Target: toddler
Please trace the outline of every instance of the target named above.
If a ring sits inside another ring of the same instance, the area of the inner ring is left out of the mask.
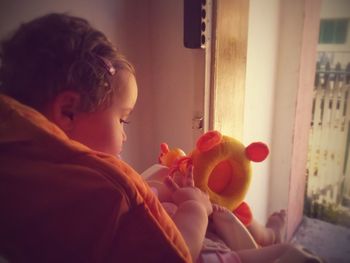
[[[182,207],[172,221],[149,188],[134,170],[118,158],[127,139],[124,128],[137,100],[137,87],[134,68],[113,46],[103,33],[95,29],[84,19],[64,14],[49,14],[21,25],[17,31],[1,44],[0,95],[0,259],[16,262],[190,262],[198,256],[204,237],[206,225],[201,228],[190,228],[182,222],[189,209],[193,220],[207,220],[211,207],[208,198],[197,189],[186,189],[181,201]]]

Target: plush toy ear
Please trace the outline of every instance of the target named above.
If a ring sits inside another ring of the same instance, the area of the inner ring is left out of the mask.
[[[169,146],[165,143],[161,143],[160,147],[161,151],[161,153],[165,154],[169,152]]]
[[[250,160],[254,162],[261,162],[265,160],[269,153],[269,149],[268,149],[267,145],[261,142],[255,142],[246,147],[245,152],[246,157]]]
[[[222,136],[220,132],[216,131],[210,131],[208,132],[207,132],[200,137],[197,142],[196,147],[200,152],[204,152],[208,151],[221,142],[222,138]]]

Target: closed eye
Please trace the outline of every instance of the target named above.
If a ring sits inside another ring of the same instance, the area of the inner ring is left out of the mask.
[[[130,124],[130,121],[124,120],[125,119],[120,119],[120,123],[123,124]]]

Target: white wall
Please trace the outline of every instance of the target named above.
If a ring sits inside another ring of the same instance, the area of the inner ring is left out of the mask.
[[[274,105],[274,99],[276,72],[276,65],[278,46],[279,4],[279,0],[267,0],[263,1],[257,0],[250,0],[249,17],[247,67],[245,99],[244,128],[244,144],[247,145],[254,141],[261,141],[266,143],[271,149],[272,139],[271,135],[272,128]],[[270,168],[271,156],[262,163],[254,163],[252,184],[248,193],[247,200],[253,211],[254,217],[263,224],[266,220],[268,207],[269,181],[271,174]]]
[[[153,115],[155,119],[155,126],[153,130],[154,143],[156,147],[156,152],[158,156],[160,143],[166,142],[172,147],[180,147],[188,153],[194,146],[192,127],[192,119],[197,110],[195,106],[203,106],[203,102],[195,105],[204,88],[205,68],[205,51],[201,49],[188,49],[183,47],[183,1],[173,0],[152,0],[151,9],[151,24],[152,80],[152,85],[154,97],[154,101],[149,101],[150,104],[154,102],[155,108]]]
[[[321,51],[345,51],[349,52],[350,48],[350,0],[322,0],[321,11],[321,19],[329,19],[327,18],[334,19],[342,19],[346,18],[349,20],[348,24],[347,39],[345,44],[340,44],[336,45],[326,44],[318,45],[318,50]]]
[[[318,51],[327,52],[327,51],[334,52],[338,52],[332,54],[334,64],[335,63],[340,63],[345,68],[348,62],[349,64],[350,46],[350,0],[322,0],[321,11],[321,19],[342,19],[346,18],[349,20],[348,25],[347,36],[346,43],[342,44],[318,44]]]
[[[103,0],[99,1],[95,0],[77,0],[73,1],[65,0],[58,1],[54,0],[1,0],[0,5],[0,30],[1,38],[5,34],[15,29],[19,24],[19,23],[28,21],[38,16],[51,12],[67,12],[73,15],[81,16],[88,19],[95,26],[102,29],[110,38],[114,42],[116,41],[118,32],[115,25],[122,9],[125,1]]]
[[[350,1],[348,0],[322,0],[321,8],[321,12],[320,14],[321,18],[349,18],[350,14],[349,12],[350,8]]]

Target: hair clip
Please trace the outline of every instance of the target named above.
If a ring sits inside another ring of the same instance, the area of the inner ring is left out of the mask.
[[[109,60],[102,57],[98,55],[96,55],[96,56],[100,62],[102,66],[106,69],[109,74],[113,76],[114,74],[115,76],[116,70],[113,66],[111,62]]]

